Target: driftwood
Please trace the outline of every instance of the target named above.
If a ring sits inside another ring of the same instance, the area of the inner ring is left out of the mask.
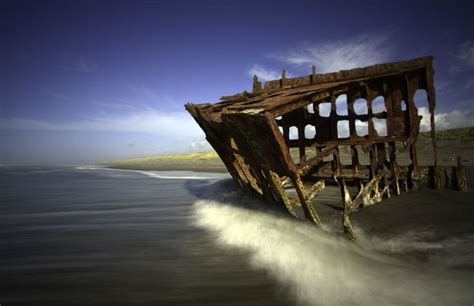
[[[282,207],[296,217],[294,207],[301,206],[305,217],[315,224],[321,223],[312,201],[327,184],[339,185],[344,205],[342,217],[344,230],[351,239],[356,239],[348,215],[363,206],[379,202],[384,196],[399,195],[402,190],[416,189],[426,182],[433,188],[447,188],[466,191],[467,186],[464,170],[458,158],[458,167],[446,169],[438,165],[434,112],[436,104],[433,77],[432,57],[424,57],[411,60],[378,65],[317,75],[314,66],[311,75],[295,78],[286,78],[284,70],[281,79],[269,81],[262,85],[256,75],[253,80],[253,91],[222,97],[220,102],[212,104],[186,104],[186,108],[204,131],[208,141],[219,155],[235,181],[242,187],[271,203]],[[426,90],[430,115],[432,148],[434,160],[434,166],[423,167],[418,164],[416,146],[421,120],[414,99],[416,90]],[[399,165],[396,154],[409,151],[410,163],[407,167]],[[350,151],[351,164],[342,164],[340,152],[344,147]],[[373,108],[373,102],[379,95],[383,98],[385,111],[378,111]],[[360,165],[360,154],[369,155],[370,165]],[[336,98],[341,95],[346,95],[346,106],[336,105]],[[286,187],[290,182],[295,190],[297,197],[288,196]],[[354,103],[365,103],[367,111],[359,114]],[[350,135],[342,138],[340,123],[345,123]],[[321,113],[323,103],[330,106],[329,115]],[[367,133],[358,135],[357,126],[367,127]],[[351,195],[349,187],[357,188],[356,196]],[[299,151],[296,158],[290,154],[291,149]],[[315,131],[314,135],[308,136],[308,131]],[[382,131],[380,125],[385,127]]]

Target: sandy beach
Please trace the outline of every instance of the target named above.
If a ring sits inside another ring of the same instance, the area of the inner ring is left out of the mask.
[[[81,305],[85,304],[146,305],[155,304],[178,305],[240,305],[244,304],[273,305],[382,305],[464,305],[472,300],[473,253],[474,223],[473,187],[466,192],[424,189],[390,197],[350,215],[358,241],[354,244],[344,238],[341,223],[342,201],[337,187],[329,186],[312,202],[321,219],[322,228],[315,227],[302,218],[296,219],[240,190],[228,175],[224,166],[215,153],[205,152],[129,159],[102,163],[110,169],[79,167],[75,169],[4,169],[3,184],[9,187],[1,234],[8,245],[1,268],[9,280],[0,289],[8,304],[25,305],[32,301],[39,305]],[[469,186],[474,182],[474,142],[470,139],[440,139],[438,144],[440,163],[447,166],[455,164],[456,156],[461,154]],[[419,157],[423,164],[431,164],[429,142],[422,138],[419,147]]]
[[[379,234],[388,237],[407,230],[426,227],[436,227],[441,231],[456,232],[455,228],[468,227],[461,231],[470,232],[474,230],[470,225],[470,219],[474,212],[474,207],[472,203],[471,192],[461,192],[444,190],[438,191],[423,187],[421,191],[404,193],[402,195],[383,200],[380,205],[373,205],[352,214],[353,223],[360,231]],[[150,157],[120,160],[104,163],[108,168],[148,171],[169,171],[169,170],[224,173],[228,171],[215,152],[195,153],[154,156]],[[453,129],[438,132],[438,161],[441,166],[456,166],[457,156],[461,156],[469,186],[474,182],[474,128]],[[313,202],[324,222],[338,231],[340,226],[340,213],[342,206],[338,189],[329,185]],[[421,165],[433,165],[433,160],[431,142],[428,133],[421,133],[418,143],[418,158]],[[408,154],[400,154],[401,163],[408,162]],[[350,160],[350,155],[342,150],[342,159]],[[368,164],[368,160],[361,156],[361,162]],[[292,155],[297,156],[298,152],[294,150]]]
[[[319,228],[290,216],[240,190],[228,175],[198,172],[191,179],[187,172],[141,171],[126,171],[98,168],[3,168],[0,180],[6,191],[3,197],[0,232],[2,260],[0,271],[8,281],[0,284],[0,295],[5,305],[314,305],[449,305],[465,305],[472,301],[473,249],[473,192],[439,191],[428,189],[404,193],[363,209],[350,215],[359,241],[355,244],[343,238],[341,223],[341,201],[337,187],[329,186],[313,201],[324,227]],[[473,168],[467,168],[468,180],[474,181]]]

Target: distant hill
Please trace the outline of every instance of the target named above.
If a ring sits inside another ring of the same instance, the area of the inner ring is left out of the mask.
[[[147,170],[189,170],[198,171],[221,172],[227,171],[224,165],[215,151],[208,152],[201,152],[180,154],[162,155],[127,159],[102,162],[102,164],[108,167],[122,169]]]
[[[474,126],[472,127],[459,128],[443,130],[438,130],[436,131],[436,135],[438,140],[459,141],[474,141]],[[419,135],[420,140],[430,139],[430,132],[424,132]]]
[[[190,170],[199,171],[222,172],[228,171],[215,151],[203,152],[153,156],[109,161],[100,163],[108,167],[123,169],[148,170]],[[474,127],[467,127],[465,128],[460,128],[437,131],[438,145],[438,151],[440,155],[440,161],[444,163],[452,163],[459,154],[463,156],[463,161],[469,165],[474,164]],[[419,134],[419,148],[418,152],[420,160],[426,161],[426,164],[432,164],[431,144],[429,132],[424,132]],[[293,148],[290,153],[298,160],[298,148]]]

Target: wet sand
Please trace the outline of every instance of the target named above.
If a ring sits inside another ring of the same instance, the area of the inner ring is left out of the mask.
[[[4,169],[0,179],[3,190],[0,212],[0,272],[4,281],[0,282],[0,301],[2,305],[353,305],[447,305],[463,305],[474,299],[472,291],[474,242],[472,192],[436,191],[427,189],[403,194],[357,212],[351,216],[360,242],[356,245],[342,238],[340,219],[341,203],[337,188],[329,187],[316,200],[315,205],[324,224],[323,231],[303,221],[298,221],[239,190],[227,174],[202,174],[206,179],[189,179],[189,175],[172,178],[170,173],[103,170],[45,169]],[[468,179],[473,180],[474,171],[468,168]]]
[[[470,192],[465,193],[456,191],[444,190],[439,191],[426,188],[415,192],[404,192],[399,196],[393,195],[391,199],[384,198],[380,204],[375,205],[364,208],[352,215],[353,224],[361,230],[382,235],[394,235],[401,231],[412,228],[421,228],[425,226],[438,226],[442,232],[444,227],[455,228],[467,225],[474,214],[472,202],[472,193],[474,181],[474,140],[443,139],[438,141],[438,161],[441,166],[457,166],[457,156],[462,156],[462,162],[465,167],[466,175]],[[149,159],[146,163],[141,159],[122,161],[117,161],[106,166],[116,169],[147,170],[187,170],[199,172],[227,173],[226,168],[216,154],[202,153],[196,153],[195,157],[191,158],[185,154],[186,158],[173,158],[169,157]],[[342,206],[339,190],[334,187],[327,187],[313,202],[323,220],[327,220],[335,229],[340,226],[340,213]],[[430,139],[425,137],[418,142],[418,160],[421,165],[433,165],[434,161]],[[409,152],[399,153],[399,160],[401,164],[409,164]],[[342,149],[341,154],[342,162],[350,163],[350,154]],[[360,156],[361,164],[369,164],[368,158]],[[200,158],[200,154],[205,157]]]
[[[351,218],[358,241],[355,245],[344,238],[341,223],[341,213],[342,205],[338,188],[329,186],[313,202],[323,224],[322,230],[304,221],[294,221],[286,215],[284,219],[272,219],[272,214],[279,214],[278,210],[262,203],[231,199],[211,193],[200,197],[206,201],[197,203],[197,212],[200,217],[199,225],[215,235],[221,245],[249,251],[253,266],[266,268],[273,277],[283,284],[290,284],[297,292],[297,302],[306,305],[463,305],[473,300],[472,286],[474,277],[474,224],[471,219],[474,214],[473,192],[439,191],[428,189],[404,193],[353,213]],[[232,193],[235,187],[228,182],[217,187],[223,194]],[[474,179],[474,168],[468,168],[467,174],[469,181]]]
[[[0,169],[0,185],[2,189],[0,211],[0,301],[2,305],[254,305],[290,305],[295,302],[290,297],[277,295],[275,282],[265,272],[249,266],[243,253],[217,248],[205,231],[191,225],[192,207],[198,196],[221,176],[205,174],[206,179],[181,178],[179,173],[166,173],[161,177],[128,171],[115,171],[95,169],[39,168],[24,168]]]

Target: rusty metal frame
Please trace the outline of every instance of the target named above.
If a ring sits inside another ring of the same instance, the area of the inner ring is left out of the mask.
[[[331,184],[339,186],[344,206],[342,221],[345,233],[352,239],[356,239],[348,215],[363,206],[375,203],[392,194],[400,194],[401,190],[415,189],[427,182],[434,188],[466,189],[466,182],[462,165],[452,168],[444,168],[438,165],[434,115],[436,100],[433,74],[432,57],[423,57],[412,60],[383,64],[317,75],[314,66],[311,75],[288,79],[284,70],[281,79],[268,81],[263,86],[256,75],[253,81],[253,91],[222,97],[220,102],[213,104],[186,104],[186,108],[204,131],[208,141],[219,155],[234,179],[240,186],[296,216],[295,207],[301,206],[305,217],[315,224],[321,223],[311,199],[315,198],[326,186]],[[426,90],[430,115],[432,145],[434,166],[419,166],[416,147],[421,121],[414,99],[416,90]],[[338,114],[336,100],[339,95],[347,95],[347,114]],[[402,151],[409,151],[410,164],[403,166],[398,163],[397,156]],[[366,100],[367,112],[362,114],[356,112],[354,104],[357,99]],[[338,122],[345,122],[349,127],[349,137],[341,137],[338,133]],[[374,98],[383,96],[385,110],[378,112],[373,107]],[[348,165],[341,162],[341,152],[344,148],[350,151],[351,161]],[[331,110],[327,118],[319,111],[323,103],[329,103]],[[377,119],[386,123],[386,135],[381,134],[376,127]],[[368,135],[357,135],[357,125],[367,125]],[[316,131],[315,137],[306,137],[305,130],[308,125]],[[358,157],[362,154],[367,155],[370,163],[362,166]],[[293,187],[297,195],[291,195],[287,186]],[[296,158],[289,152],[298,151]],[[298,131],[292,134],[289,129]]]

